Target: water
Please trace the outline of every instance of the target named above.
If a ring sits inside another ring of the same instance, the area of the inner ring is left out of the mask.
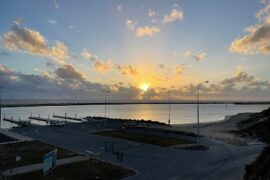
[[[16,120],[20,118],[22,120],[27,120],[31,113],[35,116],[48,117],[49,115],[52,119],[53,113],[59,115],[63,115],[67,112],[67,116],[71,116],[74,117],[76,113],[77,116],[82,118],[88,116],[104,116],[104,105],[87,105],[77,106],[54,106],[32,107],[27,107],[5,108],[2,109],[2,114],[8,117],[12,116]],[[138,119],[153,120],[168,123],[168,104],[137,104],[135,105],[107,105],[107,117],[115,118],[132,119]],[[259,112],[269,107],[270,105],[241,105],[227,104],[227,109],[225,104],[200,104],[200,122],[211,122],[221,120],[223,120],[226,115],[234,115],[239,113],[248,112]],[[197,120],[197,108],[196,104],[171,104],[171,124],[176,124],[195,123]],[[1,127],[6,128],[10,127],[11,123],[2,121]],[[38,124],[38,121],[33,120],[32,123]]]

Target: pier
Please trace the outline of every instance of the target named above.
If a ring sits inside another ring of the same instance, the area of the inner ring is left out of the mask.
[[[75,113],[75,117],[68,117],[66,113],[64,114],[66,115],[62,116],[53,114],[54,119],[55,118],[59,118],[68,120],[72,120],[81,122],[83,120],[81,118],[77,118],[77,116]]]
[[[46,124],[53,125],[65,125],[65,122],[57,120],[51,119],[49,117],[47,118],[43,118],[39,116],[38,117],[34,116],[30,116],[29,119],[40,121],[46,122]]]
[[[20,126],[30,126],[31,125],[31,121],[24,120],[20,120],[19,118],[19,120],[15,120],[11,117],[12,118],[8,118],[4,117],[3,120],[4,121],[10,122],[11,123],[16,124]]]

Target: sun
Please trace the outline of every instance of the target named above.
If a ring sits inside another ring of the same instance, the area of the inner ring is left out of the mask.
[[[142,91],[146,92],[149,88],[150,85],[146,83],[142,83],[139,87]]]

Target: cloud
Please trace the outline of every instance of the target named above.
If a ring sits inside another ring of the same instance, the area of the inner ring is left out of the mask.
[[[160,32],[161,31],[159,27],[157,26],[152,26],[148,25],[143,27],[137,27],[136,29],[137,24],[138,23],[130,19],[127,19],[126,22],[126,26],[130,31],[134,33],[135,36],[139,37],[148,36],[152,36]]]
[[[170,12],[169,14],[164,15],[164,17],[162,21],[162,23],[170,23],[176,21],[183,20],[184,18],[184,13],[179,9],[173,8]]]
[[[123,75],[130,75],[134,76],[138,74],[138,72],[136,68],[131,65],[118,65],[118,69],[121,73]]]
[[[0,64],[0,78],[1,86],[5,87],[3,95],[5,99],[23,99],[27,98],[36,99],[40,99],[45,97],[48,99],[86,99],[87,102],[96,102],[104,102],[102,90],[106,89],[110,89],[110,98],[115,99],[119,101],[128,101],[137,99],[141,91],[141,90],[135,87],[118,84],[116,89],[111,90],[109,85],[105,85],[98,83],[93,83],[79,77],[79,75],[73,75],[77,73],[71,73],[75,68],[71,65],[67,65],[63,67],[60,67],[61,71],[65,71],[60,73],[61,78],[51,72],[51,74],[55,76],[50,77],[42,75],[29,75],[18,72],[16,72],[8,67]]]
[[[186,57],[188,57],[192,59],[197,62],[200,61],[204,60],[206,56],[206,53],[202,51],[198,52],[197,54],[191,51],[186,51],[183,55]]]
[[[135,29],[135,27],[137,23],[130,19],[127,19],[126,22],[126,26],[130,31],[134,31]]]
[[[63,63],[68,57],[69,56],[69,52],[68,47],[62,42],[58,41],[57,40],[55,45],[51,47],[47,46],[46,41],[46,39],[37,31],[27,28],[23,28],[16,24],[14,24],[11,28],[11,30],[5,33],[1,38],[1,44],[6,48],[11,51],[22,52],[27,53],[32,55],[45,57],[53,59],[59,62],[59,63]]]
[[[56,73],[57,77],[64,79],[82,80],[85,80],[84,74],[80,72],[80,71],[70,64],[65,64],[67,65],[64,65],[60,67],[55,70],[55,75]]]
[[[263,4],[265,4],[269,3],[269,0],[261,0],[259,1]]]
[[[156,11],[155,11],[151,9],[148,10],[148,15],[149,17],[153,17],[157,15]]]
[[[93,65],[95,70],[102,73],[106,73],[111,71],[113,70],[115,65],[114,64],[112,60],[107,60],[109,61],[96,61]]]
[[[69,25],[69,29],[74,29],[76,27],[73,25]]]
[[[57,21],[52,19],[47,19],[47,21],[48,23],[53,25],[57,24]]]
[[[93,60],[97,59],[97,56],[92,54],[93,53],[91,53],[85,48],[84,47],[82,53],[81,51],[81,56],[86,60]]]
[[[122,11],[123,7],[121,4],[119,4],[116,9],[118,10],[116,11]]]
[[[8,67],[1,64],[0,65],[0,75],[9,75],[13,73],[11,72],[13,72],[11,68]]]
[[[229,50],[229,51],[245,55],[260,54],[270,54],[270,3],[269,3],[262,9],[256,14],[256,18],[260,21],[258,23],[252,26],[246,28],[245,30],[247,34],[240,38],[235,39],[230,45]]]
[[[57,1],[58,0],[53,0],[55,8],[59,9],[59,5]]]
[[[22,24],[22,19],[20,18],[15,18],[15,20],[13,22],[14,24],[20,26],[18,25]]]
[[[70,71],[79,72],[72,65],[68,65],[59,67],[63,73],[60,73],[60,77],[53,71],[49,77],[41,73],[41,75],[29,75],[17,72],[6,66],[0,64],[0,78],[1,86],[5,87],[4,92],[4,98],[7,99],[14,98],[18,99],[23,98],[39,99],[44,96],[48,99],[87,99],[93,97],[93,102],[103,101],[103,97],[102,90],[110,88],[110,98],[116,101],[128,101],[142,99],[157,99],[155,100],[167,99],[168,95],[167,93],[168,89],[165,87],[153,87],[144,93],[138,88],[128,84],[120,83],[110,85],[110,84],[105,85],[98,83],[93,83],[80,77],[80,75],[69,75],[77,73],[70,73]],[[268,100],[270,91],[270,82],[260,80],[256,77],[247,73],[240,65],[231,76],[232,77],[225,78],[218,82],[207,85],[202,85],[200,89],[202,99],[207,100],[257,100]],[[170,87],[171,95],[175,100],[183,99],[190,100],[194,100],[196,96],[196,91],[197,83],[189,83],[191,84],[181,85],[176,84],[174,87]]]
[[[43,70],[39,68],[34,68],[33,70],[39,73],[40,75],[49,79],[51,79],[55,77],[54,74],[54,73]]]
[[[170,69],[166,66],[168,65],[163,64],[159,64],[158,67],[162,70],[168,71]]]
[[[49,57],[50,57],[55,60],[62,62],[63,62],[67,59],[69,55],[69,51],[67,46],[62,42],[58,41],[56,41],[56,45],[50,48],[49,54],[50,53]]]
[[[221,81],[221,84],[228,86],[236,86],[238,84],[249,83],[247,84],[252,83],[252,84],[256,81],[257,84],[258,82],[258,81],[255,77],[250,75],[246,72],[244,71],[244,67],[242,66],[238,66],[236,69],[236,70],[232,78],[226,78]]]
[[[177,75],[182,74],[184,69],[183,68],[182,66],[178,65],[177,64],[174,68],[174,73]]]
[[[146,26],[142,27],[138,27],[135,32],[135,36],[141,37],[146,36],[151,36],[149,37],[153,36],[161,31],[159,27],[155,26]]]

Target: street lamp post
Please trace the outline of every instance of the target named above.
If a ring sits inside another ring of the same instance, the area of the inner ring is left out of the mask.
[[[205,81],[203,82],[198,84],[197,87],[197,143],[199,143],[200,129],[200,124],[199,120],[200,118],[199,119],[200,112],[200,108],[199,110],[200,106],[200,94],[199,96],[200,86],[204,83],[209,83],[209,81]]]
[[[104,100],[105,100],[104,107],[104,116],[106,120],[107,112],[107,93],[109,93],[109,91],[103,91],[104,95],[105,95]]]
[[[168,111],[169,111],[168,114],[168,123],[170,126],[171,116],[171,111],[170,113],[171,109],[171,104],[170,91],[168,91],[169,98]]]
[[[3,87],[0,87],[0,130],[2,127],[2,115],[1,117],[2,113],[1,109],[2,107],[2,91]]]

